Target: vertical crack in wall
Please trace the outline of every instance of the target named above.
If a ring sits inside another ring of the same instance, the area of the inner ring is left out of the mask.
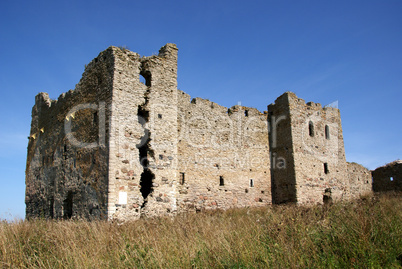
[[[150,146],[150,140],[151,142],[150,133],[150,129],[146,128],[146,124],[149,120],[149,115],[148,104],[149,100],[148,96],[149,92],[149,88],[144,95],[145,102],[141,105],[139,105],[137,113],[138,117],[138,121],[144,129],[144,135],[141,139],[140,143],[136,145],[139,150],[139,161],[143,167],[143,171],[141,175],[140,182],[140,191],[144,199],[144,201],[141,208],[145,207],[148,200],[148,196],[153,192],[153,180],[155,176],[149,168],[149,162],[147,158],[155,156]]]

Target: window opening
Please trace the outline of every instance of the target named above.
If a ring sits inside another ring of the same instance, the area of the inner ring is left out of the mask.
[[[68,145],[64,144],[64,150],[63,157],[64,155],[64,160],[67,160],[68,156],[67,158],[67,146]]]
[[[73,195],[72,191],[68,191],[66,198],[63,203],[63,215],[64,219],[70,219],[72,217],[73,211]]]
[[[250,187],[254,187],[254,180],[252,179],[250,179]]]
[[[224,186],[224,179],[221,175],[220,178],[219,184],[220,186]]]
[[[152,78],[151,72],[147,71],[142,71],[140,74],[140,82],[144,84],[149,87],[151,86],[151,82]]]
[[[96,125],[98,120],[98,114],[99,113],[95,112],[93,114],[93,125]]]
[[[49,204],[49,212],[50,218],[54,218],[54,198],[53,195],[50,199]]]
[[[183,185],[184,185],[185,181],[185,173],[181,172],[183,173],[180,173],[180,184]]]
[[[325,138],[329,140],[330,139],[329,126],[327,125],[325,125]]]
[[[314,125],[312,121],[310,121],[309,124],[309,133],[310,137],[314,137]]]
[[[329,173],[328,164],[329,163],[324,163],[324,173],[327,174]]]

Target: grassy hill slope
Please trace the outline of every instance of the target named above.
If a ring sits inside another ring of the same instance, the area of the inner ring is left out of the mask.
[[[0,224],[0,266],[4,268],[186,268],[312,268],[357,268],[402,267],[402,195],[389,194],[365,198],[357,201],[337,203],[330,206],[305,207],[288,205],[259,208],[248,208],[178,215],[175,219],[161,218],[141,220],[122,224],[106,222],[60,221],[37,220],[33,221],[17,221],[10,223],[3,220]]]

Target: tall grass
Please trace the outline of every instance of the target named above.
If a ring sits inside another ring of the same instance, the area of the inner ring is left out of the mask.
[[[0,266],[4,268],[171,268],[260,268],[264,267],[277,268],[400,268],[402,263],[402,197],[397,195],[369,197],[359,201],[338,203],[328,206],[307,207],[286,205],[261,208],[248,208],[178,215],[174,218],[159,218],[142,220],[120,224],[100,221],[96,222],[74,221],[54,221],[44,220],[8,222],[4,221],[0,223]]]

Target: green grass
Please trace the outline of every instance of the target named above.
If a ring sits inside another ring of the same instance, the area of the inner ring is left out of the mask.
[[[7,222],[3,220],[0,224],[0,267],[6,268],[247,268],[402,268],[402,195],[391,194],[371,197],[351,202],[336,203],[331,206],[306,207],[286,205],[261,208],[248,208],[178,215],[174,218],[157,218],[120,224],[100,221],[96,222],[74,221],[56,221],[40,220]]]

